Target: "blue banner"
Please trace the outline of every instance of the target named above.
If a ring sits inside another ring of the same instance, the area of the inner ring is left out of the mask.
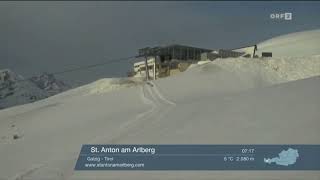
[[[320,170],[320,145],[83,145],[74,170]]]

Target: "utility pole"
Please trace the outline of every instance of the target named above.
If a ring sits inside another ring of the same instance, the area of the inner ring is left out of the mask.
[[[157,56],[154,56],[154,60],[153,69],[153,80],[156,80],[156,68]]]
[[[145,65],[146,77],[146,81],[149,81],[149,73],[148,60],[148,56],[145,56]]]

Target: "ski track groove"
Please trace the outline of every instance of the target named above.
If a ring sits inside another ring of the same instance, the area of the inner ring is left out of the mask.
[[[172,104],[176,104],[166,99],[161,95],[159,91],[156,90],[157,88],[153,82],[148,82],[154,87],[150,87],[150,85],[144,85],[142,89],[143,91],[143,96],[141,97],[145,98],[153,104],[152,109],[148,111],[141,114],[140,113],[140,117],[136,118],[134,122],[130,121],[128,123],[135,125],[131,127],[126,126],[128,127],[122,131],[119,131],[118,135],[111,137],[112,138],[106,142],[110,144],[115,143],[121,139],[128,136],[132,133],[137,132],[137,127],[138,127],[145,124],[145,122],[149,123],[149,124],[153,122],[158,118],[163,116],[163,109],[167,108],[168,105],[172,106]],[[145,89],[149,92],[148,94],[150,97],[150,99],[147,97]]]
[[[22,172],[17,174],[12,177],[8,178],[8,180],[23,180],[24,178],[25,177],[33,173],[45,165],[41,164],[39,165],[32,165],[34,166]]]
[[[121,139],[126,137],[138,130],[134,127],[138,127],[145,123],[146,121],[151,123],[157,119],[160,119],[176,105],[176,104],[163,96],[159,90],[157,85],[153,82],[149,83],[154,87],[150,87],[150,85],[144,84],[141,86],[141,90],[140,97],[143,103],[152,107],[150,109],[139,114],[132,120],[126,122],[121,125],[116,134],[109,138],[111,136],[98,136],[93,139],[89,144],[93,144],[98,143],[105,142],[109,144],[115,143]],[[74,166],[78,157],[70,159],[70,160],[74,161],[73,166],[62,172],[60,170],[61,177],[65,180],[69,179],[73,174]],[[23,176],[29,175],[40,169],[43,165],[42,166],[29,170],[20,176],[18,176],[14,179],[8,179],[11,180],[23,180]],[[106,141],[102,141],[107,138],[108,138]],[[154,120],[150,118],[155,117]],[[166,107],[169,105],[171,107]]]

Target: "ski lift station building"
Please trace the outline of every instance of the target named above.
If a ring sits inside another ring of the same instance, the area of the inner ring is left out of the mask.
[[[146,77],[146,66],[145,58],[147,58],[149,76],[154,79],[157,77],[162,77],[170,75],[176,72],[185,70],[190,63],[200,61],[202,53],[206,52],[210,52],[213,50],[207,49],[194,47],[174,44],[173,45],[163,46],[159,46],[151,48],[149,47],[143,48],[138,50],[138,54],[137,58],[141,60],[141,61],[134,63],[134,70],[133,74],[137,77]]]
[[[210,60],[214,60],[218,58],[239,57],[241,56],[251,58],[255,57],[255,53],[258,47],[255,45],[243,47],[236,49],[227,50],[221,49],[216,51],[209,49],[180,45],[173,44],[175,45],[163,46],[159,46],[151,48],[149,47],[143,48],[138,50],[138,54],[137,58],[141,61],[134,63],[133,71],[130,75],[137,77],[145,77],[147,76],[155,80],[158,77],[164,77],[181,72],[187,69],[190,64],[195,63],[202,60],[205,61]],[[148,66],[145,65],[148,64]]]

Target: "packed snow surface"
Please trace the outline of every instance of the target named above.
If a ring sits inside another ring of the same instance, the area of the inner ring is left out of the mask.
[[[180,171],[73,171],[82,144],[320,144],[320,113],[319,109],[320,105],[320,56],[315,52],[305,57],[280,57],[261,59],[253,59],[237,58],[223,59],[194,66],[185,72],[174,76],[153,81],[148,84],[128,79],[104,79],[82,87],[68,91],[41,101],[0,111],[0,156],[1,160],[0,169],[0,179],[54,180],[115,179],[203,179],[244,180],[287,179],[302,180],[307,179],[318,180],[320,176],[319,171]],[[110,88],[111,84],[117,88]]]

